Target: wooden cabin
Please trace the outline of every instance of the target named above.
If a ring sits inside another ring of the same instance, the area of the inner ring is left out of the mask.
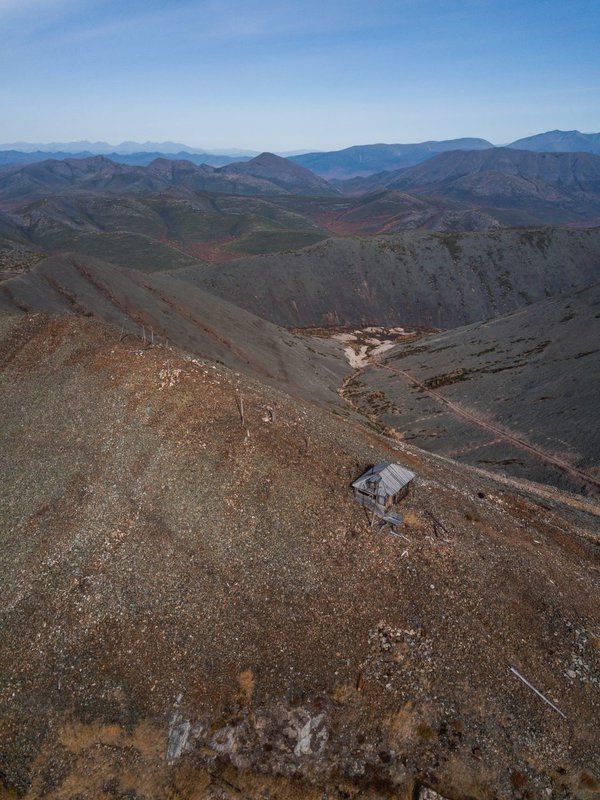
[[[359,504],[367,508],[377,517],[395,526],[403,523],[401,515],[392,511],[392,507],[403,499],[409,494],[415,474],[411,471],[397,463],[379,462],[369,469],[352,483],[355,498]]]

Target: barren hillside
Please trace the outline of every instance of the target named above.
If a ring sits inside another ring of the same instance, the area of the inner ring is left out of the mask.
[[[338,344],[314,340],[290,333],[227,302],[181,282],[122,268],[94,259],[71,253],[46,259],[37,265],[28,273],[15,276],[0,285],[0,310],[28,312],[36,311],[91,316],[115,326],[123,339],[141,335],[152,341],[175,344],[195,354],[210,358],[307,398],[338,404],[337,388],[347,370]]]
[[[35,315],[1,316],[0,387],[3,413],[0,547],[2,636],[0,640],[0,772],[5,796],[60,798],[337,798],[410,798],[416,786],[431,786],[449,799],[568,798],[592,800],[599,790],[600,620],[598,613],[597,511],[587,502],[553,490],[495,481],[492,476],[381,438],[356,425],[172,348],[149,348],[91,319]],[[404,539],[373,531],[348,491],[350,480],[379,458],[399,460],[417,473],[415,493],[405,506]],[[561,711],[552,708],[511,670],[512,666]],[[245,424],[239,419],[239,394],[244,398]]]
[[[548,229],[434,234],[413,231],[390,237],[331,239],[296,252],[241,259],[229,264],[185,268],[172,274],[280,325],[307,326],[330,325],[402,325],[432,328],[450,328],[490,318],[529,304],[566,293],[600,280],[600,228],[583,230]]]

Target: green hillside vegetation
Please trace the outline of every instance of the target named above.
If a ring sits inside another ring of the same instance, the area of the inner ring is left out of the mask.
[[[254,198],[203,194],[187,197],[169,193],[158,194],[114,195],[103,193],[71,193],[57,195],[26,205],[6,218],[0,229],[0,242],[5,250],[15,242],[26,243],[50,253],[73,250],[146,271],[176,269],[211,257],[211,249],[203,246],[214,244],[217,252],[230,259],[239,253],[258,254],[303,247],[326,238],[327,232],[302,215],[278,207],[275,203]]]

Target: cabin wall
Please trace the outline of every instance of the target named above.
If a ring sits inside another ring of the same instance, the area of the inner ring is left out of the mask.
[[[363,483],[361,488],[356,487],[352,487],[355,499],[360,505],[369,509],[379,516],[389,512],[393,506],[405,498],[410,494],[412,484],[412,480],[393,495],[386,495],[379,492],[382,488],[377,481],[368,481]]]

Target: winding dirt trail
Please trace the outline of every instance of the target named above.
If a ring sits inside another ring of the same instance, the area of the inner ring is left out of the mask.
[[[353,407],[356,406],[346,394],[346,389],[362,372],[368,366],[386,370],[401,377],[453,413],[474,425],[495,435],[498,439],[509,443],[533,455],[545,463],[561,470],[587,488],[592,496],[600,496],[600,479],[595,477],[571,464],[565,460],[531,443],[513,432],[486,420],[467,408],[450,400],[437,391],[428,387],[409,372],[382,362],[378,357],[377,348],[372,347],[362,354],[359,361],[347,357],[350,364],[354,369],[344,380],[338,391],[341,397]],[[377,416],[368,414],[368,418],[374,423],[379,423]],[[390,428],[390,433],[394,433]]]
[[[486,421],[471,411],[448,399],[435,390],[429,388],[422,382],[406,371],[383,363],[373,357],[370,365],[399,375],[455,414],[465,419],[471,423],[532,454],[546,463],[560,469],[572,477],[580,481],[595,494],[600,493],[600,480],[579,469],[560,458],[547,452],[512,433],[492,423]]]

